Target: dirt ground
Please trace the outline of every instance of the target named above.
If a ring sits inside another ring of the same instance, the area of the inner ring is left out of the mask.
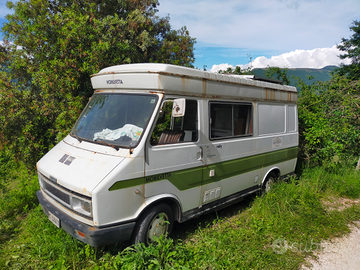
[[[325,241],[321,243],[321,249],[316,253],[317,259],[308,258],[308,263],[313,266],[307,267],[302,267],[303,270],[307,269],[320,270],[360,270],[360,221],[356,221],[351,227],[350,225],[351,233],[342,237],[332,239],[329,241]],[[358,204],[360,200],[341,199],[343,200],[334,203],[324,202],[325,205],[331,209],[340,211],[347,207],[351,206],[353,204]]]
[[[351,226],[351,233],[343,237],[333,239],[330,241],[323,242],[324,246],[324,250],[317,253],[318,259],[309,259],[308,262],[313,266],[309,267],[304,267],[301,269],[326,270],[360,270],[360,222],[359,220],[356,224]]]

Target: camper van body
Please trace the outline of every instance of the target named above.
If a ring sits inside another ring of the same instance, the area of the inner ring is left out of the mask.
[[[294,87],[233,75],[224,75],[165,64],[131,64],[106,68],[91,77],[94,94],[69,135],[46,154],[37,164],[40,188],[37,194],[44,211],[55,225],[62,228],[74,237],[95,247],[132,239],[136,242],[145,242],[171,229],[173,221],[182,222],[205,213],[237,202],[247,195],[264,190],[277,178],[293,175],[297,159],[298,136],[297,109],[297,92]],[[164,118],[168,106],[173,114]],[[165,213],[165,223],[160,215]],[[158,229],[152,228],[155,224],[160,225]]]

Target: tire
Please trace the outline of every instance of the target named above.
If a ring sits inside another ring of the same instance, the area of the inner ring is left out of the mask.
[[[139,220],[136,228],[133,240],[134,244],[144,243],[147,246],[155,241],[155,235],[158,239],[162,235],[166,236],[171,234],[172,229],[174,221],[173,212],[170,206],[166,204],[160,204],[155,206],[147,211],[145,213]]]
[[[267,176],[262,186],[262,193],[263,195],[269,193],[271,189],[271,187],[275,182],[277,177],[275,173],[274,172],[270,172]]]

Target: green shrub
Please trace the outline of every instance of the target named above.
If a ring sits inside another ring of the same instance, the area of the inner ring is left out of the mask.
[[[300,138],[300,157],[308,166],[319,166],[333,167],[337,161],[345,161],[352,156],[358,156],[360,151],[360,118],[357,116],[360,115],[360,85],[359,81],[350,81],[344,77],[334,76],[331,81],[322,83],[318,81],[309,87],[300,81],[301,89],[298,102]]]

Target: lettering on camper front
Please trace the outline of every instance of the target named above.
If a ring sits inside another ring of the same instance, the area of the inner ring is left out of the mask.
[[[106,80],[106,83],[109,84],[123,84],[123,81],[120,79],[116,79],[118,80]]]

